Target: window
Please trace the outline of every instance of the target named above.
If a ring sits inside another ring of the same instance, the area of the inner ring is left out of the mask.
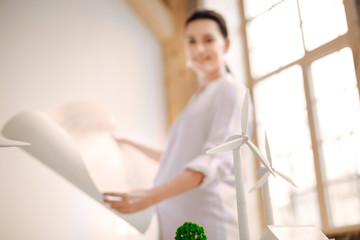
[[[247,45],[249,66],[248,73],[255,106],[257,139],[259,147],[264,150],[265,131],[268,137],[273,161],[273,167],[291,178],[299,186],[298,190],[280,178],[269,177],[269,184],[273,207],[275,224],[280,225],[302,225],[315,224],[328,234],[360,229],[360,119],[359,88],[354,65],[354,55],[357,55],[357,27],[348,19],[356,19],[354,1],[343,0],[240,0],[244,27],[244,38]]]

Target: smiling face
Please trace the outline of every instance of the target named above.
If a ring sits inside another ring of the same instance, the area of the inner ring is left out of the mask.
[[[219,27],[216,22],[210,19],[198,19],[190,22],[187,26],[185,32],[185,46],[188,66],[196,72],[199,75],[211,77],[211,76],[218,77],[226,72],[225,67],[225,55],[228,49],[229,44],[228,40],[224,38],[220,31]]]

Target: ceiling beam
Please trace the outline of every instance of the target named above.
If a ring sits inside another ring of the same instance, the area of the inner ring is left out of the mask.
[[[173,20],[172,18],[172,14],[168,8],[163,1],[157,0],[125,0],[135,11],[143,20],[146,24],[153,32],[157,36],[159,40],[163,42],[168,40],[173,36],[174,26]]]

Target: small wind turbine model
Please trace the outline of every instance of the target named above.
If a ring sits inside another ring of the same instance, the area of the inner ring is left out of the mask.
[[[256,171],[256,172],[258,176],[262,177],[258,180],[250,191],[251,192],[256,190],[262,186],[263,186],[263,192],[265,205],[266,219],[267,225],[274,225],[274,221],[273,216],[272,207],[269,189],[268,180],[270,173],[267,168],[261,167]],[[265,144],[267,159],[269,160],[270,166],[274,173],[282,178],[294,186],[298,188],[298,186],[288,177],[282,173],[276,170],[272,167],[272,161],[270,149],[268,139],[266,133],[265,134]]]
[[[242,106],[241,125],[242,131],[241,135],[235,135],[229,138],[227,142],[211,149],[206,152],[210,154],[231,151],[233,152],[234,167],[235,177],[236,190],[237,202],[237,207],[239,226],[239,234],[241,240],[249,240],[250,238],[249,227],[248,223],[246,202],[245,187],[241,159],[239,150],[242,145],[246,144],[250,149],[267,169],[271,173],[274,175],[274,172],[270,164],[262,154],[255,144],[251,142],[249,136],[247,135],[248,121],[249,97],[249,90],[247,90]]]

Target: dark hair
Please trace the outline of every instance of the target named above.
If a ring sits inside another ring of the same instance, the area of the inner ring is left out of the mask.
[[[195,20],[202,19],[209,19],[215,21],[219,27],[220,31],[222,35],[225,39],[228,39],[228,33],[226,23],[222,15],[212,10],[200,9],[195,9],[189,16],[186,21],[185,23],[185,27],[186,26],[191,22]]]

